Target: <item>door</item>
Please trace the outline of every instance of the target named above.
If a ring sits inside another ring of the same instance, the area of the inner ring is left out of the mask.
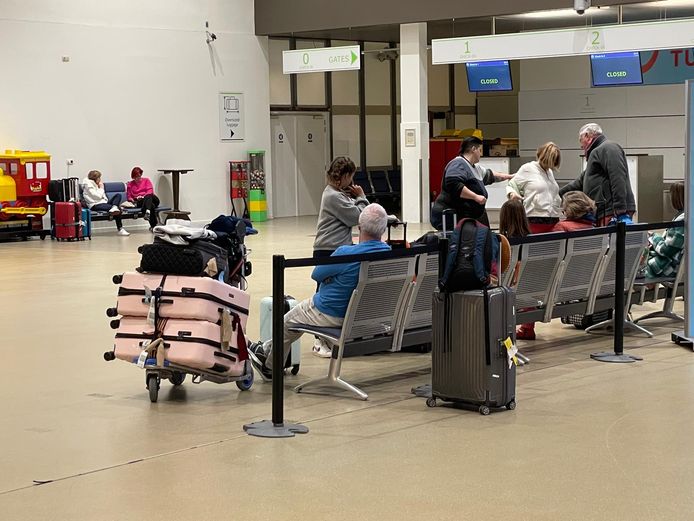
[[[319,213],[321,197],[325,186],[325,173],[328,161],[327,142],[327,118],[325,114],[276,114],[271,117],[272,139],[272,181],[271,188],[273,217],[291,217],[307,215],[315,215]]]
[[[319,213],[321,199],[326,183],[326,118],[320,114],[313,116],[297,116],[297,192],[298,215],[315,215]]]
[[[296,144],[295,129],[295,116],[273,116],[271,120],[272,138],[272,218],[285,217],[293,217],[297,215],[296,208],[296,157],[295,148]]]

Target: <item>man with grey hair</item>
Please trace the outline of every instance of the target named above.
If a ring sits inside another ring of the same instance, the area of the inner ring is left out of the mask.
[[[625,153],[620,145],[607,140],[601,127],[595,123],[588,123],[579,129],[579,142],[585,154],[586,160],[586,167],[579,177],[564,187],[559,192],[561,196],[568,192],[576,190],[581,191],[596,202],[597,209],[597,226],[606,226],[613,218],[622,221],[631,222],[631,218],[636,210],[635,200],[630,183]]]
[[[311,297],[301,302],[284,315],[284,361],[289,355],[292,345],[303,333],[290,331],[289,327],[298,324],[305,324],[324,327],[341,327],[344,319],[349,301],[358,281],[360,266],[359,262],[315,266],[311,278],[320,284],[318,292]],[[373,203],[364,208],[359,217],[359,244],[339,247],[331,256],[352,255],[390,250],[390,246],[384,243],[381,239],[386,230],[388,218],[385,210],[379,204]],[[253,364],[265,379],[272,379],[272,345],[270,340],[263,343],[254,343],[249,346],[249,354]]]

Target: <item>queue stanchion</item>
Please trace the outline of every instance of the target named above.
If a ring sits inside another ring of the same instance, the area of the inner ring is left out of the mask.
[[[284,370],[283,348],[284,340],[284,283],[285,257],[281,255],[273,255],[273,282],[272,339],[272,362],[273,366],[272,375],[272,420],[264,420],[244,425],[244,430],[251,436],[270,438],[281,438],[292,437],[296,434],[308,434],[309,428],[303,425],[292,423],[285,423],[283,407],[284,391]]]
[[[626,224],[618,221],[616,235],[616,247],[615,286],[615,297],[614,301],[615,305],[613,322],[614,340],[614,348],[613,352],[605,352],[593,353],[589,356],[595,360],[603,362],[618,363],[630,363],[643,360],[642,358],[631,354],[625,354],[623,351],[624,335],[624,323],[625,303],[624,294],[625,290],[624,283],[625,278]]]

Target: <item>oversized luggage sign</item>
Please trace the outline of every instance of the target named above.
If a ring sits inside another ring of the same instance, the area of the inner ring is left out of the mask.
[[[245,139],[244,110],[244,97],[243,93],[219,93],[219,129],[221,141],[239,141]]]

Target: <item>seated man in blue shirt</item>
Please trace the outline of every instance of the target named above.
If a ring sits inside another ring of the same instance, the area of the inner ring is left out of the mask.
[[[320,283],[320,289],[312,297],[302,301],[284,315],[284,361],[289,355],[292,345],[303,333],[288,330],[294,324],[306,324],[324,327],[341,327],[344,319],[350,298],[358,282],[360,263],[353,263],[316,266],[312,273],[312,279]],[[388,217],[385,210],[379,204],[373,203],[364,208],[359,217],[359,244],[339,247],[331,256],[350,255],[390,250],[390,246],[380,240],[386,230]],[[249,345],[249,354],[252,362],[266,380],[272,378],[272,346],[271,341]]]

